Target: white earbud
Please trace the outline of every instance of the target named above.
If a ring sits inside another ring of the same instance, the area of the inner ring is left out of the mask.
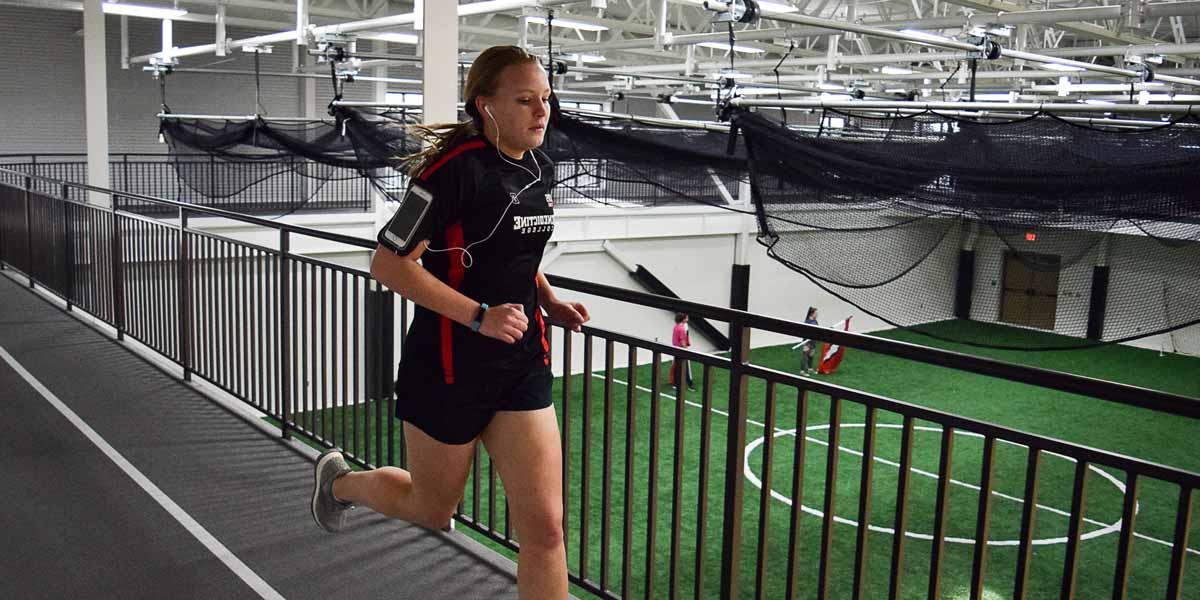
[[[441,249],[427,248],[428,252],[447,252],[453,250],[461,250],[460,262],[464,268],[471,268],[474,262],[473,257],[470,253],[470,249],[474,246],[488,241],[495,233],[512,206],[520,203],[519,196],[528,189],[542,181],[542,170],[535,156],[533,165],[537,171],[536,174],[528,168],[505,157],[499,149],[500,141],[500,128],[498,122],[490,110],[490,106],[485,104],[483,109],[492,119],[495,124],[497,140],[496,147],[497,154],[501,160],[522,170],[529,174],[533,179],[516,193],[510,194],[510,201],[507,205],[489,234],[483,239],[473,242],[463,247],[450,247]]]

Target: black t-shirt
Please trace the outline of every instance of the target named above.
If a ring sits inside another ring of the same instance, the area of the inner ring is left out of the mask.
[[[547,155],[537,150],[526,152],[522,160],[500,156],[495,146],[479,135],[466,140],[447,150],[414,180],[434,197],[414,239],[429,239],[429,249],[421,256],[422,265],[434,276],[471,299],[493,306],[509,303],[522,304],[529,323],[523,338],[512,345],[483,335],[423,307],[418,307],[404,344],[399,370],[402,386],[404,377],[437,377],[447,383],[480,381],[482,377],[506,375],[549,367],[548,335],[538,304],[536,278],[546,243],[553,233],[554,219],[550,193],[555,171]],[[464,263],[462,250],[438,250],[469,247],[470,257]],[[519,192],[518,203],[512,205],[512,195]]]

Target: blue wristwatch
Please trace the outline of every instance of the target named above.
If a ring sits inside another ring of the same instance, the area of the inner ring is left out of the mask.
[[[487,303],[481,303],[479,308],[476,313],[474,320],[470,324],[471,330],[477,332],[480,330],[484,316],[489,307]]]

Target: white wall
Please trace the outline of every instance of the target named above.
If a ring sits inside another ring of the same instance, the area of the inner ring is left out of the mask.
[[[73,33],[82,27],[82,12],[0,6],[0,55],[6,56],[4,77],[0,77],[0,120],[5,128],[0,140],[0,153],[84,152],[83,39]],[[106,41],[109,103],[110,148],[112,152],[167,153],[167,147],[156,142],[160,96],[158,82],[138,63],[125,70],[121,68],[120,17],[106,16]],[[167,78],[167,102],[174,113],[248,115],[254,112],[254,77],[236,75],[178,72]],[[298,116],[303,115],[302,78],[262,77],[260,100],[269,116]],[[161,21],[129,17],[129,47],[131,57],[161,50]],[[208,55],[181,58],[181,67],[253,70],[253,55],[236,50],[223,57]],[[181,47],[214,43],[215,25],[176,21],[173,33],[174,45]],[[291,43],[275,44],[272,53],[259,56],[262,72],[291,72],[293,62]],[[325,70],[326,78],[315,80],[317,116],[322,117],[333,92]],[[346,85],[345,99],[368,100],[373,96],[374,82],[357,82]],[[270,32],[229,27],[226,36],[236,39]],[[360,50],[371,51],[371,42],[363,41]]]
[[[1172,303],[1173,320],[1179,321],[1184,314],[1196,314],[1200,303],[1200,279],[1195,276],[1195,265],[1200,263],[1200,244],[1169,248],[1150,238],[1134,235],[1108,234],[1108,264],[1110,269],[1105,322],[1105,336],[1121,337],[1162,328],[1167,322],[1168,301]],[[1065,266],[1060,275],[1055,333],[1080,336],[1086,331],[1093,269],[1100,257],[1099,247],[1093,247],[1074,263]],[[1010,249],[994,235],[981,233],[976,246],[976,269],[971,318],[978,321],[999,322],[1003,253]],[[1165,336],[1152,336],[1130,342],[1134,346],[1171,350],[1172,342]],[[1085,245],[1095,236],[1080,233],[1058,234],[1064,243]],[[1188,331],[1180,331],[1174,337],[1185,342],[1194,336]],[[1135,329],[1122,325],[1132,321],[1144,323]],[[1046,245],[1047,253],[1055,253],[1054,246]],[[1170,287],[1164,297],[1164,285]]]
[[[1117,333],[1112,328],[1123,319],[1136,318],[1146,320],[1148,329],[1159,328],[1163,323],[1176,322],[1200,313],[1200,279],[1197,275],[1196,265],[1200,264],[1200,242],[1176,248],[1168,248],[1146,237],[1115,235],[1111,244],[1108,313],[1106,321],[1106,334]],[[1184,351],[1199,352],[1200,348],[1192,347],[1200,337],[1195,326],[1174,333],[1174,339],[1161,339],[1168,336],[1155,336],[1133,342],[1134,345],[1156,349],[1164,348],[1170,351],[1175,344],[1182,345]],[[1123,275],[1131,272],[1151,275],[1147,277],[1131,278]]]

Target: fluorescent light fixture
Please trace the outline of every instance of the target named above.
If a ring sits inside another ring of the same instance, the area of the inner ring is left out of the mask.
[[[746,87],[744,88],[739,88],[738,92],[743,95],[767,95],[788,94],[792,93],[791,91],[781,90],[775,88],[759,87]]]
[[[899,32],[930,41],[939,42],[946,41],[948,38],[938,35],[913,29],[903,29]]]
[[[106,2],[102,4],[102,12],[106,14],[111,14],[158,19],[171,19],[180,17],[187,14],[187,10],[116,3],[112,2]]]
[[[606,31],[610,28],[603,25],[578,21],[566,18],[553,18],[553,26],[571,28],[583,31],[591,31],[593,32]],[[528,21],[545,25],[547,21],[546,17],[542,16],[528,16]]]
[[[591,63],[604,62],[606,61],[606,57],[594,54],[583,54],[568,54],[564,57],[571,61],[578,61],[580,60],[585,63]]]
[[[823,90],[838,91],[845,90],[844,86],[836,83],[828,82],[822,82],[817,85],[817,88]]]
[[[361,38],[403,44],[418,44],[420,39],[418,35],[402,33],[380,33],[376,34],[361,34]]]
[[[903,75],[908,74],[912,74],[913,72],[911,68],[903,67],[899,67],[890,65],[886,65],[881,68],[881,72],[884,74]]]
[[[1058,89],[1058,96],[1069,96],[1071,89],[1070,77],[1066,76],[1062,76],[1059,78]]]
[[[1098,105],[1115,105],[1115,103],[1110,101],[1097,99],[1088,99],[1083,102],[1087,104]]]
[[[738,71],[734,71],[726,69],[722,69],[722,70],[710,73],[709,77],[716,79],[728,78],[738,80],[748,80],[753,79],[753,74]]]
[[[786,3],[766,1],[767,0],[760,0],[758,3],[761,13],[789,13],[799,11],[796,7]]]
[[[702,42],[695,45],[720,50],[728,50],[730,46],[726,43],[714,42]],[[736,45],[732,46],[735,52],[752,53],[762,53],[766,51],[754,47]]]
[[[1052,70],[1068,72],[1074,72],[1083,71],[1084,69],[1077,67],[1055,63],[1045,63],[1043,66],[1048,69]]]
[[[910,91],[905,88],[888,88],[883,91],[889,94],[906,94]]]
[[[976,101],[985,101],[1008,102],[1014,101],[1010,93],[977,93],[975,97]]]

